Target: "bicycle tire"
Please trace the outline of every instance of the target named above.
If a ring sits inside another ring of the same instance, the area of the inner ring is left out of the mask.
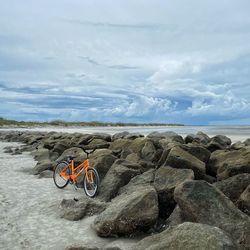
[[[85,172],[83,181],[85,194],[89,197],[92,198],[96,196],[98,194],[100,181],[99,175],[96,169],[94,168],[90,168],[87,170],[87,174],[88,173],[92,172],[94,177],[94,184],[92,183],[88,183],[86,175],[86,172]],[[88,185],[90,187],[94,187],[94,189],[91,193],[89,190],[87,186]]]
[[[55,168],[53,174],[53,179],[56,186],[61,189],[65,188],[69,183],[69,179],[65,180],[67,179],[62,178],[59,174],[59,172],[69,164],[68,162],[64,161],[63,162],[59,162]],[[70,168],[67,168],[67,171],[70,176]],[[57,177],[61,177],[59,178],[57,180]],[[61,183],[58,181],[61,180]]]

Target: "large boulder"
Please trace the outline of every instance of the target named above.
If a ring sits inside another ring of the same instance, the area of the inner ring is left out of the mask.
[[[156,139],[167,139],[171,141],[179,142],[180,143],[184,143],[184,141],[182,137],[183,136],[181,136],[174,132],[170,131],[163,132],[159,132],[155,131],[156,132],[152,132],[146,136],[149,138]]]
[[[173,197],[175,187],[186,180],[190,180],[194,179],[194,174],[192,170],[190,169],[178,169],[170,167],[163,166],[158,169],[157,169],[155,173],[154,186],[158,194],[160,213],[160,217],[165,218],[165,219],[170,215],[174,208],[176,204]]]
[[[120,188],[125,185],[135,176],[141,173],[140,166],[138,164],[124,160],[119,159],[115,161],[107,173],[101,184],[100,188],[100,192],[99,196],[102,200],[109,201],[116,196]]]
[[[216,150],[223,149],[224,149],[228,148],[231,144],[231,139],[226,136],[222,135],[217,135],[213,137],[212,137],[209,143],[208,143],[206,147],[212,152]]]
[[[203,162],[206,163],[208,162],[211,154],[211,152],[203,146],[198,144],[195,144],[189,143],[185,145],[181,145],[180,147]]]
[[[177,147],[172,148],[168,155],[167,159],[164,164],[166,166],[170,166],[174,168],[191,169],[193,170],[194,174],[196,179],[200,179],[204,177],[206,171],[205,164],[205,163],[201,161],[197,158],[191,154],[181,148],[182,147],[177,146]]]
[[[34,168],[32,169],[31,173],[35,175],[37,175],[41,173],[46,170],[52,170],[53,168],[53,163],[49,160],[45,160],[41,162],[38,162]]]
[[[243,173],[250,173],[250,148],[242,148],[242,149],[230,151],[224,150],[218,150],[212,153],[209,161],[207,167],[207,171],[212,175],[216,175],[219,180],[228,178],[235,175]]]
[[[206,134],[200,131],[194,136],[194,140],[191,142],[195,142],[204,144],[208,144],[210,141],[210,137]]]
[[[102,181],[108,171],[111,167],[113,163],[117,160],[117,157],[113,155],[112,151],[108,149],[100,149],[91,154],[90,157],[90,162],[94,168],[98,170],[98,173],[101,181]]]
[[[226,232],[231,235],[234,240],[243,247],[250,248],[250,218],[236,207],[229,198],[224,195],[223,193],[213,186],[204,181],[186,181],[175,188],[174,197],[180,208],[183,214],[190,220],[194,222],[207,224],[218,227]]]
[[[91,199],[87,197],[84,197],[80,199],[63,199],[61,203],[60,202],[59,213],[60,217],[71,221],[75,221],[83,219],[86,216],[91,216],[98,213],[98,214],[105,210],[107,206],[107,204],[103,202],[99,201],[95,199]]]
[[[250,172],[249,174],[245,173],[246,174],[239,174],[224,180],[214,183],[213,185],[219,189],[229,198],[234,202],[236,202],[239,198],[241,194],[246,188],[249,184],[250,186]]]
[[[76,158],[73,160],[77,163],[80,163],[86,159],[87,157],[86,153],[80,148],[76,147],[71,147],[73,148],[66,149],[62,154],[56,161],[58,162],[67,160],[68,156],[72,156]]]
[[[230,238],[225,232],[217,227],[214,227],[207,225],[196,223],[187,222],[170,228],[158,234],[144,238],[131,249],[136,250],[173,250],[183,250],[181,249],[190,250],[212,250],[210,249],[219,250],[235,250],[240,249]]]
[[[96,217],[95,221],[93,226],[98,235],[104,237],[122,235],[128,235],[133,233],[139,230],[146,231],[156,222],[158,215],[158,201],[156,192],[152,186],[143,187],[139,188],[135,191],[131,193],[125,193],[113,199],[109,207]]]
[[[250,216],[250,183],[248,186],[240,196],[239,200],[237,202],[238,207],[244,212]]]
[[[153,143],[154,142],[148,141],[147,141],[143,147],[141,151],[141,155],[142,159],[149,161],[152,161],[153,160],[156,153],[156,149]]]
[[[129,182],[129,183],[119,189],[118,195],[122,194],[123,193],[130,193],[135,191],[139,188],[143,187],[144,186],[148,186],[153,184],[154,183],[155,171],[154,169],[150,169],[142,174],[136,176],[132,178]]]
[[[114,141],[118,139],[122,139],[126,136],[129,135],[129,132],[125,131],[123,132],[116,133],[112,136],[111,140],[112,138],[112,141]]]

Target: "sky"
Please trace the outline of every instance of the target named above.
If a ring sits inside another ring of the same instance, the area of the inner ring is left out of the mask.
[[[10,0],[6,1],[0,0],[0,117],[19,120],[49,121],[54,120],[77,121],[135,122],[144,123],[156,122],[163,123],[182,123],[190,125],[233,124],[250,124],[250,0],[188,0],[114,0]]]

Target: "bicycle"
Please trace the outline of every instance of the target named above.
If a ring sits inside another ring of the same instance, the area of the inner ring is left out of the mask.
[[[100,181],[98,173],[96,169],[90,166],[89,157],[90,153],[91,154],[97,149],[103,148],[102,145],[96,145],[95,147],[81,146],[77,145],[76,147],[83,149],[87,156],[87,159],[85,160],[77,166],[75,167],[74,157],[75,158],[77,157],[69,156],[67,157],[67,161],[63,161],[58,163],[54,170],[53,177],[54,182],[57,187],[61,189],[65,188],[69,183],[74,185],[76,189],[77,185],[77,180],[84,171],[83,181],[83,185],[84,189],[86,195],[92,198],[96,196],[98,192],[99,186]]]

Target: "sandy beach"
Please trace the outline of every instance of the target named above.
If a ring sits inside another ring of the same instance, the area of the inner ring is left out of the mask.
[[[56,250],[61,250],[70,245],[75,244],[83,246],[106,246],[111,244],[111,246],[122,245],[125,250],[133,240],[118,239],[108,239],[97,237],[95,233],[90,226],[94,219],[94,216],[78,221],[73,222],[58,217],[58,209],[61,199],[79,197],[85,195],[81,189],[76,190],[70,185],[62,191],[56,188],[51,178],[45,178],[39,179],[35,176],[27,173],[29,169],[34,167],[36,163],[28,152],[21,155],[11,155],[3,153],[4,146],[17,146],[17,143],[6,143],[0,142],[0,167],[3,171],[0,177],[0,219],[1,223],[0,230],[0,249],[9,250],[31,249],[38,250],[38,249],[45,250],[51,249]]]

